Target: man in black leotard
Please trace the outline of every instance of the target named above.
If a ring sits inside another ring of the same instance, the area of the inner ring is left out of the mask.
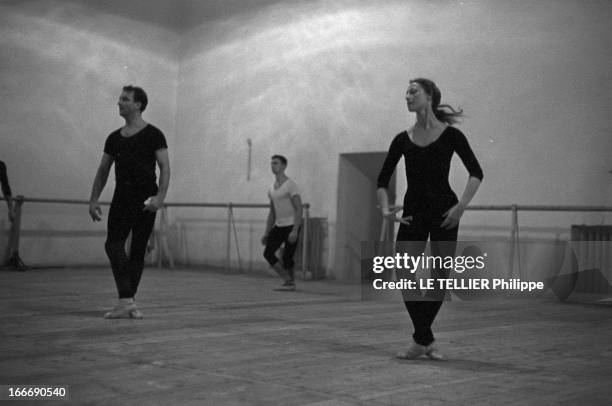
[[[428,237],[431,242],[432,256],[454,256],[459,220],[478,188],[483,178],[483,172],[464,135],[460,130],[450,126],[461,113],[451,109],[450,113],[442,108],[451,106],[440,106],[441,93],[433,82],[426,79],[414,79],[410,84],[406,96],[409,111],[417,113],[417,122],[411,130],[398,134],[392,142],[378,179],[378,197],[384,216],[396,217],[389,209],[387,191],[389,181],[402,155],[405,161],[408,189],[404,197],[402,217],[395,220],[400,222],[397,238],[399,248],[408,250],[410,255],[419,256],[423,253]],[[414,298],[404,302],[414,325],[413,344],[409,349],[398,354],[398,358],[411,359],[424,355],[439,360],[441,356],[434,345],[434,338],[431,326],[441,306],[445,291],[440,289],[429,290],[425,298]],[[469,172],[469,179],[461,199],[452,191],[448,181],[451,159],[456,151]],[[435,279],[448,277],[448,270],[433,268],[432,275]]]
[[[12,193],[9,182],[7,174],[7,169],[6,164],[2,161],[0,161],[0,181],[2,192],[7,204],[9,221],[12,222],[14,218],[13,205]]]
[[[11,226],[8,250],[8,258],[5,265],[22,271],[27,269],[27,267],[20,258],[18,250],[19,228],[19,224],[16,224],[15,213],[15,203],[13,198],[8,176],[6,164],[2,161],[0,161],[0,181],[2,192],[7,204],[8,212],[8,216]]]
[[[143,120],[141,114],[145,110],[148,100],[145,92],[140,87],[126,86],[121,93],[118,104],[120,115],[125,119],[126,125],[111,133],[105,142],[104,151],[92,188],[89,209],[90,215],[94,221],[100,221],[102,212],[98,200],[108,178],[111,165],[115,164],[116,185],[108,217],[108,230],[105,248],[110,261],[119,297],[119,302],[112,311],[105,314],[105,318],[142,318],[142,314],[135,304],[134,299],[143,271],[147,243],[154,226],[156,211],[163,206],[170,178],[170,170],[166,139],[163,133],[157,128]],[[131,232],[132,236],[129,255],[125,251],[126,240]],[[160,169],[159,188],[156,183],[156,163]]]

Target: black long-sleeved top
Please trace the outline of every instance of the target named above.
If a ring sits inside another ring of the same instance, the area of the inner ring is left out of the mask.
[[[402,155],[405,157],[406,175],[408,186],[404,199],[404,210],[406,214],[418,212],[432,212],[439,213],[447,210],[458,202],[458,198],[450,186],[448,179],[451,161],[454,151],[458,154],[468,171],[470,176],[483,180],[483,172],[464,134],[456,128],[448,126],[435,141],[424,147],[414,144],[410,139],[408,133],[404,131],[396,136],[392,142],[382,168],[379,175],[377,184],[379,188],[387,188],[391,177]]]
[[[7,169],[5,163],[2,161],[0,161],[0,182],[2,191],[4,196],[12,196],[7,174]]]

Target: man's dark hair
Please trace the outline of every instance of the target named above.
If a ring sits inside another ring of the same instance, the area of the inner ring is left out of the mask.
[[[125,86],[121,89],[125,92],[129,92],[133,94],[133,98],[134,102],[137,102],[141,104],[140,109],[141,113],[145,110],[148,103],[148,98],[146,92],[140,87],[129,85]]]
[[[285,165],[286,166],[288,162],[286,157],[285,157],[281,155],[273,155],[271,158],[272,160],[277,159],[281,161],[281,163]]]

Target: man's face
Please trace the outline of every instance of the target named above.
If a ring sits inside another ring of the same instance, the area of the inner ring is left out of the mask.
[[[129,92],[123,91],[120,96],[118,101],[119,111],[120,116],[124,117],[129,116],[134,113],[140,111],[140,103],[134,102],[134,96],[133,92]]]
[[[282,173],[284,170],[286,166],[282,163],[280,159],[279,159],[276,158],[271,160],[271,167],[272,173],[276,175]]]

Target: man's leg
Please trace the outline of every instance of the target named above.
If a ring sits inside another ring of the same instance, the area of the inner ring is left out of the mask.
[[[125,250],[125,245],[131,226],[131,213],[133,210],[129,205],[123,204],[117,199],[113,199],[108,217],[108,224],[107,239],[105,245],[105,249],[111,264],[120,302],[114,310],[104,316],[112,318],[122,316],[121,311],[115,312],[124,305],[128,305],[132,298],[132,294],[131,281],[128,270],[128,259]]]
[[[144,261],[147,249],[149,238],[154,227],[156,214],[155,212],[142,211],[136,215],[136,219],[132,228],[132,237],[130,253],[128,263],[128,271],[131,283],[131,297],[135,297],[137,290],[144,268]]]
[[[299,240],[292,244],[288,241],[288,237],[291,231],[292,227],[290,227],[286,237],[284,241],[284,247],[282,259],[283,264],[286,271],[291,281],[294,282],[295,279],[294,274],[294,268],[295,264],[294,257],[298,244]]]
[[[11,224],[8,248],[8,260],[6,261],[7,265],[17,270],[24,271],[28,268],[23,262],[19,256],[19,252],[21,220],[21,210],[23,203],[23,196],[19,196],[13,200],[15,216]]]
[[[278,258],[276,256],[276,252],[280,247],[284,241],[286,237],[284,236],[283,229],[278,227],[274,226],[271,230],[268,236],[266,246],[264,252],[264,256],[269,264],[285,282],[289,281],[291,280],[290,276],[280,263]]]

